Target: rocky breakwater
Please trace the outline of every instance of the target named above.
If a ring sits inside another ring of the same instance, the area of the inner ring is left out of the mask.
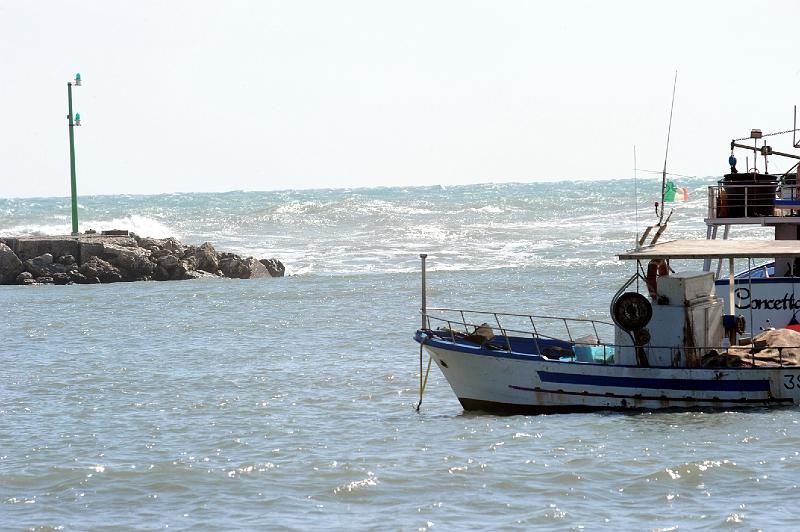
[[[160,281],[194,279],[206,277],[223,277],[245,279],[284,276],[285,266],[277,259],[244,258],[233,253],[217,252],[212,244],[207,242],[199,246],[185,245],[174,238],[159,239],[143,237],[124,231],[110,231],[100,234],[83,234],[72,236],[0,237],[0,284],[81,284],[155,280]]]

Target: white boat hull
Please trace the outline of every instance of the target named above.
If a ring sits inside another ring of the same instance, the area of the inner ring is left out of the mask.
[[[432,340],[424,346],[444,375],[465,410],[477,410],[500,413],[535,413],[581,412],[602,410],[709,409],[738,409],[746,407],[769,407],[790,406],[800,402],[800,367],[775,367],[701,369],[663,367],[640,367],[552,360],[540,356],[472,348],[459,344]]]

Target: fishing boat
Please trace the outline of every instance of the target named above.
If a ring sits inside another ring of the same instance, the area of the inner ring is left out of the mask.
[[[499,413],[560,413],[605,410],[718,409],[791,406],[800,403],[800,324],[795,313],[800,309],[800,292],[795,275],[800,273],[800,200],[796,190],[798,163],[783,173],[767,173],[768,157],[777,156],[800,160],[796,155],[774,151],[757,129],[752,132],[753,145],[731,141],[730,173],[708,190],[707,239],[660,241],[670,219],[663,212],[663,181],[661,211],[658,223],[646,230],[633,249],[616,254],[634,268],[611,300],[608,321],[464,309],[426,307],[426,255],[422,255],[422,322],[414,337],[420,347],[420,404],[433,361],[438,366],[465,410]],[[731,227],[757,225],[775,228],[774,240],[733,240]],[[764,157],[764,173],[747,160],[747,172],[738,173],[733,149],[746,149]],[[427,370],[423,372],[423,351],[429,354]],[[737,272],[736,265],[745,263],[745,270]],[[723,228],[722,239],[716,238],[719,227]]]

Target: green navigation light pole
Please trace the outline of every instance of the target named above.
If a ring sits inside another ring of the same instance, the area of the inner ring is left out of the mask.
[[[67,117],[69,124],[70,160],[71,182],[71,199],[72,221],[72,235],[78,235],[78,212],[75,161],[74,139],[73,126],[80,126],[80,114],[76,114],[73,121],[72,96],[72,88],[73,82],[68,82],[68,101],[69,113]],[[79,73],[75,75],[74,86],[81,86],[81,77]]]

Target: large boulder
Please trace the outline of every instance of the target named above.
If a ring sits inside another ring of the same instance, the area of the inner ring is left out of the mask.
[[[79,272],[90,282],[94,282],[93,279],[97,279],[100,282],[106,283],[122,281],[123,277],[119,269],[108,262],[100,258],[95,256],[86,261],[80,268]]]
[[[220,260],[219,265],[221,271],[225,277],[236,278],[241,278],[245,279],[249,277],[250,272],[243,263],[241,258],[234,256],[233,257],[227,256]]]
[[[265,266],[271,277],[283,277],[285,274],[285,267],[283,263],[277,259],[274,258],[270,259],[260,259],[259,262]]]
[[[193,256],[188,259],[180,260],[176,266],[169,270],[170,280],[185,280],[194,278],[191,273],[195,271],[195,259]]]
[[[183,254],[185,247],[180,241],[173,237],[170,237],[159,241],[159,247],[168,251],[179,256]]]
[[[219,261],[220,269],[225,276],[233,278],[246,279],[270,277],[270,273],[262,263],[251,257],[245,259],[227,254]]]
[[[134,235],[138,246],[152,251],[154,247],[165,250],[169,253],[174,254],[181,255],[185,248],[182,243],[173,237],[170,237],[165,239],[161,239],[146,237],[139,237],[138,235]]]
[[[16,283],[20,285],[25,285],[36,284],[33,275],[29,272],[25,271],[21,273],[16,277]]]
[[[185,255],[181,261],[181,263],[187,270],[192,271],[197,269],[197,258],[193,255]]]
[[[153,278],[157,281],[169,281],[180,263],[179,259],[174,255],[166,255],[156,258],[156,270],[153,274]],[[154,258],[151,254],[150,259]]]
[[[71,282],[78,284],[95,284],[101,281],[96,277],[88,278],[77,270],[75,270],[68,273]]]
[[[156,265],[149,259],[150,255],[150,250],[137,247],[124,247],[111,244],[105,244],[103,258],[112,265],[118,268],[123,276],[126,280],[139,280],[148,279],[153,275],[156,270]]]
[[[136,241],[138,246],[148,249],[153,246],[159,246],[160,248],[160,243],[159,239],[148,237],[141,237],[135,233],[130,234]]]
[[[158,263],[159,258],[173,254],[168,250],[163,249],[158,246],[152,246],[145,249],[149,249],[151,253],[150,258]]]
[[[72,281],[70,277],[67,273],[53,273],[52,275],[53,283],[57,285],[66,285],[71,283]]]
[[[158,266],[162,267],[168,271],[173,269],[179,264],[179,260],[176,256],[169,254],[158,258],[157,262]]]
[[[53,257],[49,252],[32,259],[27,259],[24,263],[25,270],[31,273],[36,277],[50,277],[56,274],[66,274],[78,270],[78,266],[74,263],[74,259],[70,263],[71,256],[60,257],[58,261],[54,261]]]
[[[53,257],[50,253],[46,253],[31,259],[27,259],[24,264],[25,266],[25,270],[33,274],[34,277],[41,277],[48,276],[52,273]]]
[[[0,243],[0,284],[11,284],[15,282],[18,275],[22,273],[24,270],[23,264],[17,256],[7,245]]]
[[[245,259],[244,261],[250,269],[250,276],[247,278],[258,278],[271,277],[271,273],[267,270],[266,266],[256,259],[252,257]]]
[[[195,256],[197,260],[197,269],[214,274],[219,270],[219,259],[216,251],[212,244],[208,242],[204,242],[195,252]]]
[[[170,272],[165,268],[161,266],[158,266],[152,278],[157,281],[165,281],[170,280]]]

